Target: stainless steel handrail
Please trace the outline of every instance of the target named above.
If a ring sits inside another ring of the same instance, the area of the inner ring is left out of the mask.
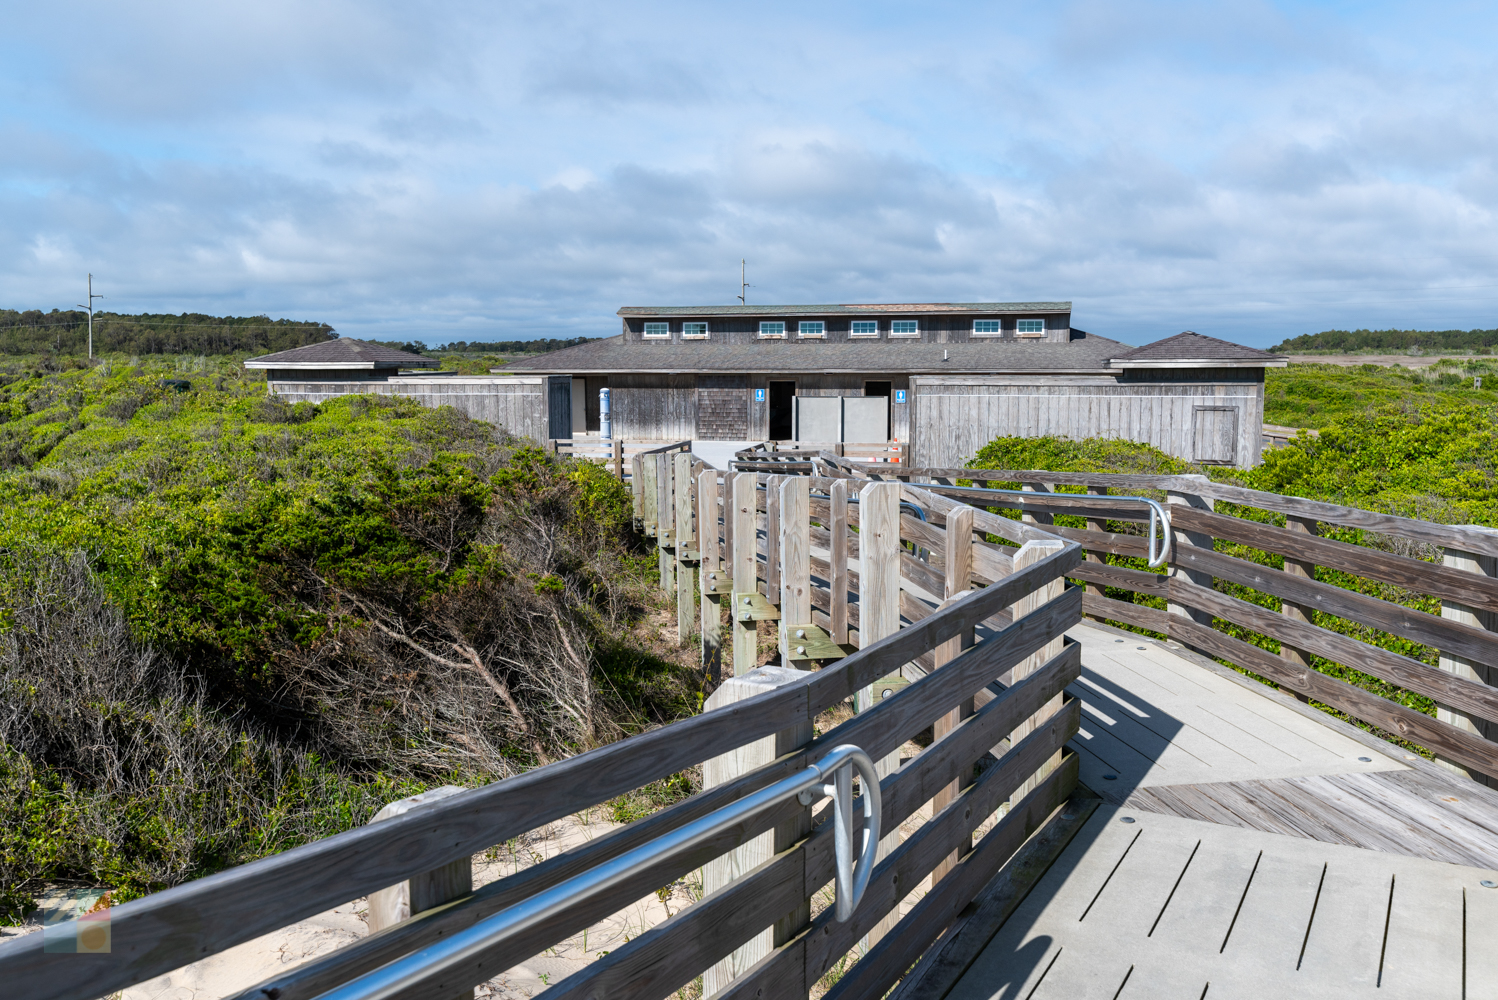
[[[523,901],[437,943],[403,957],[321,995],[319,1000],[383,1000],[477,958],[490,948],[553,917],[567,907],[618,886],[636,872],[693,847],[793,796],[805,806],[825,795],[834,797],[834,832],[836,861],[836,919],[841,922],[850,918],[868,885],[876,858],[880,829],[881,806],[879,780],[872,760],[859,746],[839,745],[810,767]],[[860,771],[863,809],[863,839],[854,862],[852,819],[852,769]]]
[[[1110,503],[1117,502],[1139,503],[1147,505],[1150,511],[1149,532],[1147,546],[1147,566],[1157,569],[1168,561],[1171,548],[1171,530],[1169,516],[1166,506],[1151,498],[1136,496],[1107,496],[1087,496],[1088,500]],[[956,495],[977,500],[997,494],[1018,496],[1034,502],[1040,502],[1082,496],[1078,494],[1044,493],[1033,491],[948,486],[921,483],[910,485],[946,496]],[[1157,524],[1160,534],[1158,551],[1156,541]]]

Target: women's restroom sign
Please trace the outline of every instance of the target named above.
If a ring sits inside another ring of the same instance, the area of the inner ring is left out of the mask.
[[[895,392],[895,403],[900,404],[904,404],[906,401],[906,390],[898,389]]]

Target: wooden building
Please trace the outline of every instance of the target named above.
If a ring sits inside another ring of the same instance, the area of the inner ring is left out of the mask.
[[[612,435],[626,439],[724,441],[905,442],[913,463],[925,466],[959,466],[988,441],[1000,436],[1122,437],[1151,444],[1185,460],[1228,465],[1254,465],[1260,460],[1264,368],[1286,364],[1279,356],[1189,332],[1137,348],[1072,328],[1070,302],[622,308],[619,335],[519,362],[482,377],[410,370],[436,364],[421,357],[352,340],[336,340],[250,360],[247,367],[266,369],[271,391],[290,401],[320,402],[340,394],[377,392],[411,395],[432,406],[451,405],[524,436],[559,439],[600,432],[600,389],[609,388]]]
[[[1286,364],[1279,356],[1189,332],[1138,348],[1072,328],[1070,302],[623,308],[620,335],[515,364],[503,371],[525,376],[571,377],[574,434],[599,431],[599,389],[609,387],[613,435],[630,439],[877,441],[908,441],[912,460],[917,465],[956,466],[997,436],[1123,437],[1154,445],[1179,458],[1213,464],[1252,465],[1260,460],[1264,368]]]

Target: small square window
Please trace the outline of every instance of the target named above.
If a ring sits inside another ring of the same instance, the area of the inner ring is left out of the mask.
[[[858,337],[873,337],[878,336],[878,322],[873,320],[856,320],[851,322],[851,336]]]
[[[1001,324],[999,320],[974,320],[973,333],[976,335],[999,335],[1001,332]]]
[[[682,324],[682,335],[683,339],[707,339],[709,335],[708,323],[704,322],[687,322]]]
[[[914,336],[919,334],[919,328],[918,321],[910,320],[896,320],[891,322],[891,336]]]
[[[798,324],[798,335],[803,338],[821,338],[825,337],[825,323],[822,321],[800,321]]]
[[[782,321],[761,321],[759,325],[759,336],[762,338],[785,338],[786,324]]]
[[[644,324],[644,336],[647,338],[670,338],[670,333],[669,324],[664,322],[648,322]]]
[[[1030,336],[1043,335],[1045,331],[1045,324],[1043,319],[1021,319],[1017,321],[1017,334],[1021,336],[1030,335]]]

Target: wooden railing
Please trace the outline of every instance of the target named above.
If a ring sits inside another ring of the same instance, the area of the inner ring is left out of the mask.
[[[474,891],[460,878],[443,878],[447,898],[408,894],[422,912],[243,990],[237,1000],[305,1000],[350,982],[803,769],[835,745],[854,743],[880,763],[882,856],[860,906],[845,924],[812,904],[836,870],[829,821],[792,799],[698,847],[636,872],[600,899],[580,900],[560,914],[399,995],[451,999],[705,865],[704,898],[545,990],[546,997],[662,998],[702,976],[710,996],[802,997],[834,967],[843,972],[828,996],[881,996],[1032,833],[1055,816],[1076,785],[1076,758],[1062,748],[1079,727],[1079,704],[1061,693],[1080,673],[1079,648],[1062,637],[1081,618],[1082,592],[1062,582],[1082,558],[1080,548],[1043,531],[892,482],[720,475],[683,452],[638,456],[637,493],[678,574],[716,623],[721,600],[734,601],[735,673],[714,692],[704,713],[502,781],[396,810],[378,822],[115,907],[109,913],[112,949],[106,955],[49,955],[41,933],[0,943],[0,978],[11,996],[84,999],[126,988],[367,894],[462,867],[477,852],[705,762],[705,788],[681,802]],[[778,666],[756,667],[756,620],[778,620]],[[836,726],[823,713],[852,698],[860,711]],[[985,535],[999,535],[1019,547],[989,544]]]
[[[1034,503],[995,503],[1046,521],[1065,512],[1089,518],[1086,529],[1048,525],[1044,529],[1081,544],[1089,555],[1068,576],[1085,584],[1084,613],[1159,633],[1433,752],[1443,763],[1484,783],[1498,783],[1498,578],[1498,532],[1483,527],[1444,525],[1214,482],[1204,476],[1074,474],[1037,470],[917,469],[905,475],[937,492],[961,478],[978,482],[1019,482],[1038,494]],[[1164,575],[1111,564],[1145,554],[1142,536],[1107,531],[1105,521],[1138,521],[1138,512],[1096,510],[1097,499],[1112,490],[1166,492],[1174,535],[1170,566]],[[1313,656],[1435,701],[1434,717],[1315,668]],[[1435,664],[1358,638],[1399,637],[1434,651]],[[1218,585],[1235,585],[1278,599],[1278,611],[1224,592]],[[1216,512],[1218,502],[1271,514],[1273,523]],[[1369,535],[1378,547],[1325,537],[1326,529],[1350,529]],[[1231,627],[1279,643],[1279,653],[1226,632]],[[1383,585],[1354,590],[1328,579],[1348,576]],[[1439,615],[1410,607],[1420,597],[1440,604]],[[1164,610],[1133,602],[1133,594],[1162,598]],[[1050,492],[1060,484],[1088,489],[1087,497]],[[1104,595],[1107,588],[1126,592],[1127,601]],[[1404,596],[1398,602],[1365,591]],[[1246,549],[1247,558],[1221,550]]]
[[[761,442],[736,453],[732,468],[736,471],[804,474],[812,471],[812,459],[825,451],[857,463],[900,464],[907,459],[906,446],[898,441],[865,443],[778,441]]]
[[[637,455],[658,453],[659,451],[690,450],[690,441],[638,440],[627,440],[623,438],[606,438],[596,435],[590,435],[564,439],[550,439],[547,443],[548,450],[556,454],[594,461],[610,467],[616,477],[627,483],[632,476],[633,460]]]

